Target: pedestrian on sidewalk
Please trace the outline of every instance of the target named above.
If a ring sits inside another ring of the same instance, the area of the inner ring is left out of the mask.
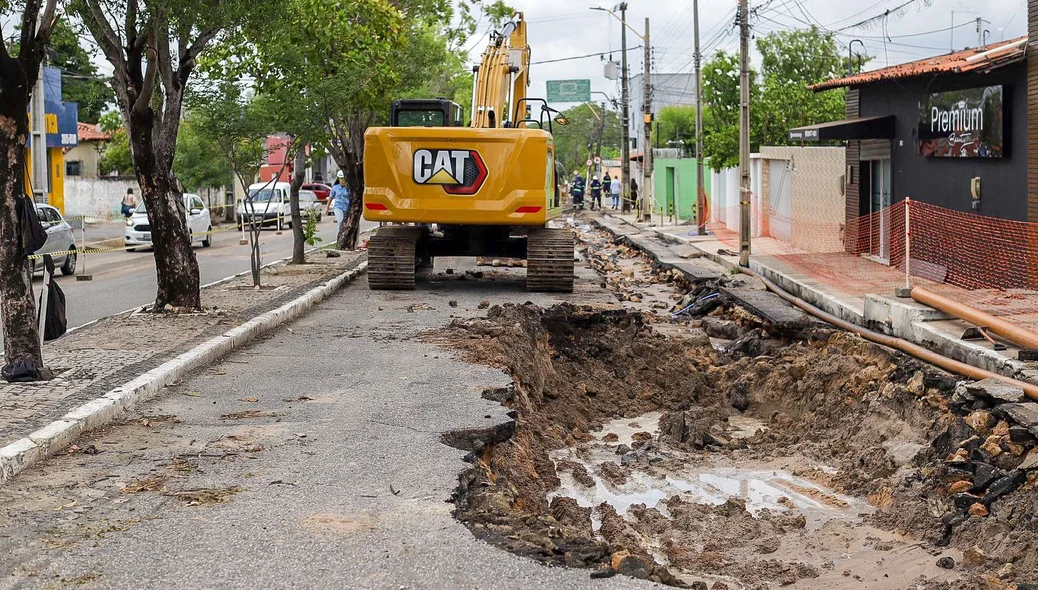
[[[128,188],[126,193],[123,198],[121,204],[121,212],[124,218],[129,218],[132,214],[133,210],[137,207],[137,201],[132,188]]]
[[[619,177],[612,179],[609,187],[612,198],[612,209],[617,210],[619,206],[622,187]]]
[[[337,233],[348,210],[350,201],[348,190],[345,185],[344,173],[341,170],[337,172],[335,185],[331,189],[330,196],[332,200],[332,206],[336,222]]]
[[[602,183],[597,176],[594,176],[589,186],[591,193],[591,210],[596,210],[596,208],[601,208]]]

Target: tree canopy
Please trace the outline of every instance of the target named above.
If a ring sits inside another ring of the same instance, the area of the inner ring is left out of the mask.
[[[589,145],[596,136],[600,121],[599,117],[605,116],[605,126],[603,132],[603,156],[610,157],[616,154],[621,141],[621,122],[616,112],[603,109],[600,104],[586,103],[568,109],[562,113],[569,121],[569,125],[553,127],[556,150],[556,158],[566,167],[567,171],[583,170],[590,155]]]
[[[80,122],[97,123],[104,112],[115,103],[115,95],[109,83],[101,77],[89,54],[81,45],[79,37],[65,19],[59,19],[54,27],[48,52],[48,65],[62,69],[62,92],[64,100],[78,103],[78,117]]]

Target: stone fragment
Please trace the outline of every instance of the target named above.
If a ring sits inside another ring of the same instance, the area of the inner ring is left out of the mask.
[[[631,450],[629,446],[624,444],[620,444],[615,450],[616,455],[624,455],[630,453]]]
[[[1021,464],[1020,463],[1019,469],[1026,470],[1033,470],[1038,468],[1038,448],[1032,449],[1030,453],[1026,456]]]
[[[608,433],[602,437],[602,441],[609,443],[613,442],[617,442],[619,438],[616,433]]]
[[[968,511],[969,515],[979,517],[985,517],[989,515],[989,511],[987,507],[983,504],[978,502],[974,504],[970,507]]]
[[[991,483],[1005,475],[1005,472],[987,463],[974,463],[974,476],[972,492],[976,493],[983,492]]]
[[[971,413],[964,419],[966,423],[970,427],[981,436],[987,436],[990,432],[990,428],[992,420],[992,416],[990,412],[986,410],[976,410]]]
[[[486,300],[482,300],[478,305],[478,309],[483,310],[489,308],[490,304],[490,302]]]
[[[965,493],[958,493],[953,496],[954,505],[960,510],[965,511],[969,509],[974,503],[982,501],[981,497],[976,495]]]
[[[992,458],[998,457],[1003,451],[1001,447],[1001,437],[993,435],[987,438],[985,442],[981,447],[984,451],[990,454]]]
[[[1030,432],[1026,427],[1020,426],[1010,426],[1009,431],[1009,437],[1012,442],[1019,444],[1033,442],[1035,439],[1035,435]]]
[[[1009,425],[1007,421],[1001,419],[992,430],[992,435],[1001,437],[1005,437],[1009,435]]]
[[[1026,401],[1028,398],[1021,388],[1007,384],[1003,381],[996,378],[990,378],[971,383],[967,383],[965,386],[966,391],[979,398],[983,398],[997,404],[1012,403],[1018,403]]]
[[[943,569],[953,569],[955,566],[955,562],[953,558],[948,556],[939,558],[935,565]]]
[[[965,465],[969,463],[970,456],[970,452],[963,448],[959,448],[945,459],[945,463],[952,465]]]
[[[1038,436],[1038,403],[1029,402],[1027,403],[1013,403],[1003,404],[997,407],[996,412],[1004,416],[1014,423],[1027,428],[1033,435]]]
[[[956,494],[966,492],[973,488],[973,483],[967,480],[961,480],[953,483],[948,489],[949,493]]]
[[[971,567],[981,565],[986,561],[987,557],[986,555],[978,546],[974,545],[964,552],[962,558],[962,563],[967,566]]]
[[[1020,488],[1027,480],[1027,476],[1025,470],[1018,469],[992,483],[983,499],[983,503],[989,506],[994,502]]]
[[[996,574],[997,577],[1003,579],[1012,577],[1015,573],[1015,569],[1012,563],[1005,563],[998,571]]]

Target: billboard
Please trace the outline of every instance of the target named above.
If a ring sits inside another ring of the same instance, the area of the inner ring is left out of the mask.
[[[919,105],[919,121],[918,132],[920,153],[926,157],[1002,158],[1004,153],[1004,120],[1003,89],[1001,85],[929,94]]]
[[[581,79],[577,80],[569,80],[547,81],[547,101],[551,103],[579,103],[590,102],[591,98],[591,83],[589,79]]]

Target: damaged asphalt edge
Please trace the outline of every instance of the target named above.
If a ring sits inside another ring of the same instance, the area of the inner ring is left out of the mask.
[[[299,317],[365,272],[368,264],[364,261],[352,269],[307,292],[298,298],[272,310],[266,312],[188,351],[93,400],[74,409],[61,418],[15,442],[0,448],[0,484],[5,483],[26,468],[55,454],[66,448],[82,433],[104,426],[137,404],[153,398],[166,386],[202,367],[249,343],[257,337]]]

